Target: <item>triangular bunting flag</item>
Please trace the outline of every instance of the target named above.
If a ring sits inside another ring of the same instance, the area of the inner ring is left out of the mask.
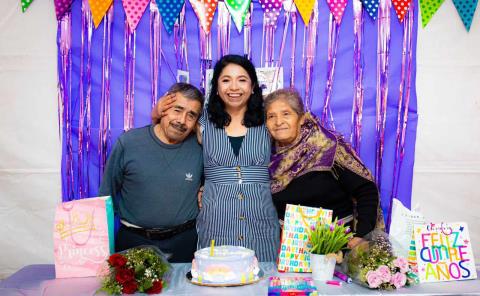
[[[245,19],[249,9],[251,1],[249,0],[225,0],[225,3],[235,24],[238,31],[239,32],[241,32],[245,21]]]
[[[136,30],[135,29],[143,14],[146,8],[150,1],[151,0],[134,0],[136,1],[128,0],[122,0],[123,5],[125,12],[127,21],[130,27],[130,31]]]
[[[330,9],[331,14],[332,13],[337,24],[340,24],[346,7],[347,5],[347,0],[327,0],[327,3]]]
[[[33,1],[34,0],[21,0],[21,4],[22,12],[25,12],[30,5]]]
[[[217,8],[218,0],[190,0],[190,2],[195,12],[204,31],[204,32],[208,34],[210,32],[211,26],[216,9]]]
[[[392,2],[398,18],[400,22],[403,22],[404,18],[408,11],[412,0],[393,0]]]
[[[259,1],[264,12],[264,17],[268,21],[270,25],[276,25],[276,22],[281,10],[282,6],[282,0],[261,0]]]
[[[370,17],[371,17],[375,20],[377,17],[378,10],[379,4],[379,0],[361,0],[363,8],[366,10]],[[428,1],[430,0],[426,0]]]
[[[162,17],[163,24],[168,34],[172,33],[175,23],[183,7],[185,0],[156,0],[158,8]]]
[[[314,7],[315,1],[317,0],[294,0],[296,6],[301,15],[303,20],[305,24],[305,26],[308,26]]]
[[[463,22],[468,32],[470,29],[471,25],[474,15],[478,2],[478,0],[453,0],[453,2]]]
[[[445,0],[420,0],[420,7],[421,13],[422,27],[425,27],[442,4]]]
[[[59,20],[64,16],[67,11],[69,11],[72,3],[72,0],[54,0],[56,15],[57,20]]]
[[[88,0],[90,7],[95,28],[97,28],[108,10],[111,6],[113,2],[113,0]]]

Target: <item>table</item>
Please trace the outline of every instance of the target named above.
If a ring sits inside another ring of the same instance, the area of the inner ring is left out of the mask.
[[[0,282],[0,296],[15,296],[19,295],[34,296],[44,295],[49,296],[93,296],[100,285],[100,280],[94,277],[82,278],[55,279],[54,265],[45,264],[41,265],[28,265],[6,279]],[[343,283],[341,287],[327,285],[324,283],[316,282],[319,295],[480,295],[480,279],[474,280],[419,284],[409,288],[403,288],[392,292],[372,290],[355,284],[349,284]],[[264,271],[266,277],[258,283],[246,286],[222,288],[202,287],[191,284],[185,277],[186,273],[190,270],[191,264],[173,264],[174,268],[170,287],[160,295],[223,295],[267,295],[268,287],[268,277],[273,275],[288,276],[298,275],[300,274],[278,273],[275,264],[262,262],[261,267]],[[477,274],[480,274],[480,266],[477,266]],[[103,295],[101,292],[96,295]],[[309,274],[301,274],[305,276]],[[139,293],[135,295],[143,295]]]

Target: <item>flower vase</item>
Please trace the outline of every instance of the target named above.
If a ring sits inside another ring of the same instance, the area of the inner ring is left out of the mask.
[[[312,276],[314,280],[323,281],[332,280],[333,278],[334,270],[336,262],[335,256],[332,254],[325,255],[315,254],[310,254],[310,264],[312,271]]]

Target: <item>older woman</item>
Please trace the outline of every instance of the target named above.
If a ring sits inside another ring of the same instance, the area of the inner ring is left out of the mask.
[[[270,166],[271,187],[273,199],[280,219],[284,218],[286,204],[295,204],[332,209],[334,217],[344,218],[348,221],[350,217],[356,216],[355,232],[357,237],[348,244],[352,246],[360,241],[359,237],[363,236],[375,228],[377,223],[377,211],[379,203],[379,194],[371,174],[349,146],[345,143],[341,137],[321,126],[315,116],[309,113],[305,113],[301,98],[295,90],[283,89],[269,94],[264,101],[266,112],[266,125],[275,143],[272,152]],[[383,220],[380,213],[379,218],[379,225]]]
[[[198,244],[201,248],[208,246],[213,238],[218,245],[237,245],[254,249],[259,261],[275,261],[279,245],[279,230],[278,217],[271,197],[268,165],[270,160],[271,142],[266,127],[262,93],[253,64],[246,58],[236,55],[226,55],[216,63],[211,83],[211,90],[208,102],[200,120],[201,140],[203,147],[205,182],[201,210],[197,218]],[[161,114],[172,105],[175,98],[167,95],[153,111]],[[152,114],[154,118],[158,115]]]

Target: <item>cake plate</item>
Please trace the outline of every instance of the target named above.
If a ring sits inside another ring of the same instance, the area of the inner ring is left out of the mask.
[[[186,278],[193,284],[201,286],[214,287],[231,287],[248,285],[253,284],[258,282],[264,277],[264,273],[261,267],[257,276],[254,280],[243,283],[224,283],[220,284],[210,283],[201,283],[193,279],[192,276],[191,271],[186,272]]]

